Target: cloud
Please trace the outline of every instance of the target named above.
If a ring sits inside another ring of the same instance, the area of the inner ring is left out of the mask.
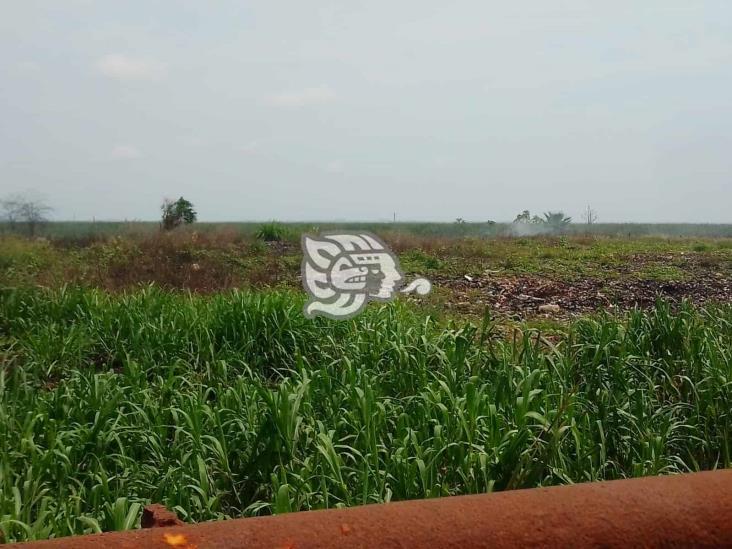
[[[18,69],[24,72],[33,73],[40,71],[40,65],[33,61],[22,61],[17,64]]]
[[[102,75],[119,80],[152,80],[160,78],[164,75],[165,71],[162,64],[152,61],[133,58],[119,54],[110,54],[101,58],[96,65],[97,69]]]
[[[133,146],[129,145],[116,145],[112,151],[111,156],[116,159],[135,159],[140,158],[142,154],[139,149]]]
[[[251,141],[240,148],[240,152],[246,155],[251,156],[255,156],[260,152],[259,143],[258,141]]]
[[[329,103],[335,100],[337,96],[335,92],[328,86],[320,86],[316,87],[311,87],[293,91],[288,91],[273,95],[267,98],[267,102],[274,106],[286,108],[298,108],[306,106]]]
[[[331,173],[344,173],[344,163],[340,160],[332,160],[326,164],[325,168],[326,172]]]

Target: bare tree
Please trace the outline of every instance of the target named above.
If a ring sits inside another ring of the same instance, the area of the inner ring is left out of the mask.
[[[28,230],[29,236],[34,237],[40,224],[47,222],[47,216],[53,210],[44,201],[41,197],[20,194],[10,196],[0,201],[0,206],[4,212],[3,216],[8,222],[12,230],[20,223],[25,224]]]
[[[14,198],[7,198],[0,201],[0,208],[2,208],[2,214],[0,214],[0,220],[8,223],[9,228],[11,231],[15,231],[17,220],[17,204]]]
[[[588,205],[583,213],[582,217],[587,225],[592,225],[597,222],[598,217],[596,211],[592,209],[590,205]]]

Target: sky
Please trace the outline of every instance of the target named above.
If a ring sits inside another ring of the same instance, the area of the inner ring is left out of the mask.
[[[508,221],[525,208],[537,213],[559,209],[578,220],[588,204],[603,222],[732,222],[732,3],[722,0],[508,1],[367,0],[312,1],[252,0],[247,2],[175,0],[165,1],[25,0],[4,3],[0,27],[0,197],[21,192],[43,197],[59,220],[155,220],[162,199],[183,196],[194,203],[202,221],[284,220],[429,220]]]

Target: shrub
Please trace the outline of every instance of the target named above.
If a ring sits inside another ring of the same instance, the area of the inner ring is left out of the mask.
[[[271,221],[260,226],[255,235],[257,239],[267,242],[279,242],[286,239],[289,233],[288,229],[282,224],[275,221]]]

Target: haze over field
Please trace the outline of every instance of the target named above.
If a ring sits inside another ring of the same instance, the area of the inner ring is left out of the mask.
[[[343,2],[226,2],[102,2],[79,0],[60,3],[28,1],[4,4],[0,34],[0,196],[35,188],[55,210],[55,219],[157,219],[161,197],[182,195],[194,202],[203,221],[258,219],[390,219],[394,211],[401,220],[512,220],[519,211],[563,210],[579,221],[582,209],[590,203],[603,221],[730,222],[732,144],[732,3],[673,1],[593,3],[578,1],[510,5],[504,2],[371,1],[359,7]]]

